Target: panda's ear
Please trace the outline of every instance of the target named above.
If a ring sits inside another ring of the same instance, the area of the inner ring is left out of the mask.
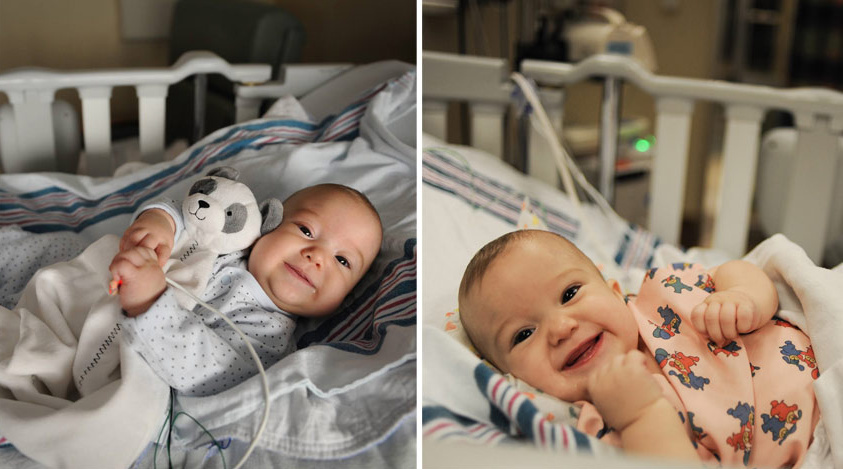
[[[237,181],[239,177],[239,171],[233,167],[225,166],[214,168],[207,173],[207,176],[212,176],[230,179],[230,180]]]
[[[280,200],[272,198],[263,202],[260,206],[260,210],[262,219],[261,230],[261,236],[262,236],[272,231],[281,224],[283,217],[283,206]]]

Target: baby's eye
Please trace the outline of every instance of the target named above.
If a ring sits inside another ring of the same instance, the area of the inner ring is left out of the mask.
[[[313,237],[311,231],[306,227],[302,225],[298,225],[300,230],[306,237],[311,238]]]
[[[577,293],[580,287],[581,286],[572,286],[565,290],[562,295],[561,300],[563,304],[568,302],[569,301],[574,298],[574,297]]]
[[[533,329],[525,329],[517,332],[513,339],[513,346],[517,345],[525,340],[531,336],[534,331]]]
[[[342,256],[336,256],[336,260],[342,265],[347,268],[350,268],[350,264],[348,260]]]

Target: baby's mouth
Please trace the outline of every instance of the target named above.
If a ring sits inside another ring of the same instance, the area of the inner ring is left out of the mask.
[[[570,352],[562,368],[563,371],[579,368],[591,360],[596,354],[602,342],[603,333],[602,332],[591,339],[584,342]]]
[[[313,284],[305,274],[298,268],[292,265],[285,262],[285,266],[292,275],[300,280],[311,288],[315,290],[315,286]]]

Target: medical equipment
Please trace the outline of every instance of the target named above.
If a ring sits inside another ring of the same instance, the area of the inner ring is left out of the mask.
[[[746,249],[762,118],[768,108],[784,109],[795,114],[799,139],[791,182],[786,189],[782,232],[805,248],[812,259],[819,262],[826,239],[835,164],[834,152],[843,102],[843,95],[828,91],[819,96],[814,92],[775,89],[770,87],[652,75],[633,60],[615,55],[593,56],[576,65],[530,60],[522,62],[522,73],[538,82],[552,125],[561,133],[564,90],[556,88],[596,76],[621,78],[655,97],[656,105],[654,165],[650,181],[649,229],[667,243],[678,244],[682,217],[691,118],[696,100],[714,101],[727,107],[722,162],[722,175],[716,198],[718,202],[712,245],[734,256],[742,254]],[[496,155],[503,155],[501,132],[512,86],[505,79],[508,66],[505,60],[425,52],[422,59],[425,71],[423,129],[443,139],[446,124],[445,101],[461,99],[469,101],[473,144]],[[530,174],[556,185],[553,163],[536,156],[548,152],[539,139],[531,138],[527,166]],[[541,85],[554,87],[542,90]],[[804,210],[809,204],[814,210]]]

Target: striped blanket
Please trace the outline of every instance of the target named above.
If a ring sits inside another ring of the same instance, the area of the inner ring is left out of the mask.
[[[375,447],[411,423],[415,412],[416,258],[415,153],[403,145],[385,149],[384,142],[396,142],[396,137],[387,134],[391,123],[408,117],[407,108],[415,108],[415,70],[387,81],[359,96],[338,113],[317,122],[281,117],[261,119],[215,131],[170,162],[156,164],[120,177],[101,179],[55,173],[0,175],[0,263],[7,267],[0,274],[0,302],[13,306],[28,276],[37,268],[75,256],[83,246],[106,234],[122,234],[135,210],[154,197],[177,197],[185,193],[193,177],[208,170],[209,166],[223,164],[236,167],[259,201],[269,197],[283,199],[300,188],[323,182],[346,184],[366,194],[378,210],[385,228],[382,250],[369,272],[346,299],[338,313],[323,321],[303,321],[296,334],[299,350],[267,370],[273,402],[269,426],[254,455],[273,466],[276,457],[323,459],[348,458]],[[258,376],[230,390],[205,398],[174,398],[174,411],[186,412],[205,428],[188,419],[176,420],[170,435],[162,435],[186,462],[218,451],[212,440],[227,441],[223,453],[228,461],[237,461],[250,443],[263,409],[263,397]],[[138,458],[139,466],[154,465],[152,450]],[[380,462],[391,466],[400,462],[387,458]],[[412,442],[401,440],[400,446],[412,447]],[[326,416],[314,422],[312,415]]]

